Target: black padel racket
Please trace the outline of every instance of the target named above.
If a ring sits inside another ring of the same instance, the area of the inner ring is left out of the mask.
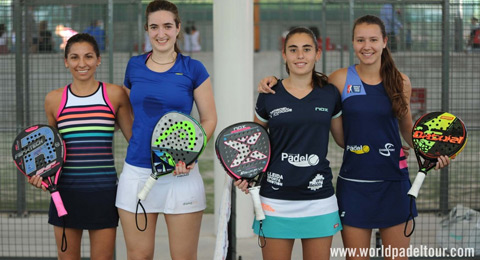
[[[407,194],[416,198],[428,171],[434,168],[437,162],[437,158],[443,155],[447,156],[453,159],[460,153],[467,143],[467,131],[465,126],[461,119],[447,112],[431,112],[420,117],[415,123],[412,133],[414,148],[419,166],[419,171],[411,188]]]
[[[467,131],[465,126],[461,119],[452,114],[445,112],[432,112],[424,115],[416,121],[412,131],[413,145],[419,168],[417,175],[408,193],[411,198],[411,205],[413,205],[413,200],[417,198],[419,191],[428,172],[435,167],[437,160],[440,156],[447,156],[453,159],[463,150],[467,142]],[[412,206],[411,206],[409,218],[413,219]],[[414,230],[408,235],[406,233],[407,223],[405,226],[405,235],[410,236]]]
[[[138,199],[143,200],[147,197],[148,193],[153,186],[155,182],[160,176],[168,174],[175,170],[175,166],[178,161],[182,161],[187,165],[195,162],[203,151],[207,142],[207,138],[204,130],[200,124],[196,120],[189,116],[178,112],[169,112],[160,118],[153,131],[151,141],[151,159],[152,173],[141,192],[138,195]]]
[[[253,122],[242,122],[227,127],[221,131],[216,140],[215,144],[215,148],[217,156],[228,175],[235,180],[244,179],[253,184],[249,189],[253,202],[256,219],[260,222],[260,229],[262,221],[265,217],[262,207],[259,194],[261,181],[269,163],[271,151],[270,146],[270,140],[267,132],[263,126]]]
[[[145,212],[140,200],[145,200],[149,192],[159,177],[174,172],[177,161],[182,161],[187,165],[195,162],[203,151],[207,142],[207,138],[204,130],[200,124],[196,120],[189,116],[179,112],[169,112],[162,116],[157,123],[153,131],[151,141],[151,161],[152,173],[137,196],[139,198],[136,211],[136,221],[137,229],[141,231],[145,230],[147,226],[146,221],[145,228],[141,229],[138,225],[137,216],[138,208],[139,204]],[[148,219],[145,213],[145,221]]]
[[[61,136],[55,128],[47,125],[35,125],[27,128],[17,135],[12,147],[12,156],[15,163],[20,172],[28,178],[37,175],[42,176],[42,185],[48,189],[58,213],[58,216],[61,217],[67,214],[59,193],[57,189],[57,185],[66,156],[65,149],[65,144]]]

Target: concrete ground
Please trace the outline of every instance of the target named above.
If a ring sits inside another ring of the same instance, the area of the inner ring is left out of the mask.
[[[31,214],[27,216],[15,217],[5,214],[0,214],[0,221],[0,259],[56,259],[56,250],[52,227],[47,222],[48,214]],[[410,243],[413,248],[434,249],[441,249],[437,238],[442,217],[433,213],[424,213],[416,218],[417,226]],[[216,226],[214,214],[205,214],[203,218],[198,249],[198,260],[213,260],[216,238],[215,230]],[[257,244],[257,237],[252,237],[246,238],[237,238],[236,255],[236,260],[261,260],[261,250]],[[155,260],[170,260],[166,227],[163,217],[159,216],[155,241]],[[117,232],[116,251],[116,260],[126,260],[127,258],[122,228],[120,225]],[[82,240],[82,259],[90,259],[88,232],[84,232]],[[301,242],[296,240],[292,254],[292,260],[302,259]],[[331,250],[344,249],[340,234],[338,232],[334,237]],[[375,247],[375,236],[373,233],[371,243],[372,247]],[[332,255],[331,259],[336,260],[345,258]],[[427,254],[415,259],[426,259]],[[435,259],[447,259],[448,257],[439,257]]]

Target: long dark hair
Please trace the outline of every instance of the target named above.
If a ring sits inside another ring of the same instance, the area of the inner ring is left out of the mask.
[[[391,55],[389,48],[385,47],[382,52],[381,59],[380,75],[383,81],[385,90],[392,104],[392,110],[397,118],[401,118],[406,115],[408,111],[408,107],[406,98],[404,94],[404,80],[400,72],[397,68]],[[354,24],[352,34],[352,41],[353,39],[356,26],[362,24],[377,25],[380,27],[383,39],[385,39],[387,36],[384,23],[381,19],[375,16],[371,15],[366,15],[357,19]]]
[[[148,19],[150,14],[157,11],[166,11],[170,12],[174,15],[174,19],[177,30],[181,24],[181,20],[179,14],[178,9],[176,5],[168,1],[162,0],[154,0],[148,4],[145,14],[146,14],[146,22],[144,26],[144,27],[147,32],[148,28]],[[174,51],[178,53],[181,53],[176,40],[174,47]],[[177,41],[178,39],[178,35],[180,35],[179,33],[177,36]]]
[[[291,36],[296,34],[300,34],[303,33],[309,35],[314,43],[315,50],[316,54],[319,51],[318,44],[317,40],[314,34],[310,29],[303,27],[296,27],[291,30],[290,30],[285,39],[284,45],[283,48],[283,52],[286,53],[287,43]],[[327,84],[328,84],[328,78],[325,74],[315,71],[315,66],[314,64],[312,75],[312,86],[315,87],[315,86],[322,87]],[[285,64],[286,70],[289,75],[290,71],[288,67],[288,64]]]
[[[66,44],[65,50],[65,54],[64,55],[66,60],[68,57],[68,55],[70,51],[71,46],[75,43],[86,42],[90,44],[92,46],[97,57],[100,57],[100,53],[98,45],[94,37],[89,34],[85,33],[79,33],[69,38]]]

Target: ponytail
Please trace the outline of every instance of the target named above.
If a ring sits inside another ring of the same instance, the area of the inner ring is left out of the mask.
[[[385,90],[392,104],[392,110],[397,118],[402,118],[406,115],[408,111],[408,107],[406,98],[404,94],[404,81],[402,76],[400,72],[397,68],[389,51],[388,47],[384,48],[382,53],[381,60],[380,75],[383,81]]]
[[[328,76],[320,72],[316,72],[315,67],[313,68],[312,77],[312,83],[313,87],[320,87],[320,88],[328,84]]]

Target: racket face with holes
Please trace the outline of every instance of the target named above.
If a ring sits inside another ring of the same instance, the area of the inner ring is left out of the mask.
[[[242,122],[227,127],[221,131],[216,140],[215,145],[216,154],[227,173],[235,180],[242,179],[253,179],[260,173],[265,172],[269,162],[271,153],[269,136],[265,128],[258,124],[253,122]]]
[[[453,158],[461,152],[467,142],[467,131],[465,126],[461,119],[447,112],[431,112],[420,117],[415,123],[412,133],[414,148],[416,153],[417,153],[425,159],[434,160],[443,155]]]
[[[160,118],[153,131],[151,140],[152,162],[152,167],[155,172],[167,174],[173,171],[177,162],[182,161],[188,165],[196,161],[205,148],[207,140],[206,135],[203,128],[196,120],[189,116],[179,112],[169,112]]]
[[[12,146],[12,157],[18,169],[25,175],[29,177],[39,175],[42,177],[49,177],[58,173],[59,175],[65,159],[65,147],[61,136],[55,128],[47,125],[35,125],[27,128],[17,135]]]

